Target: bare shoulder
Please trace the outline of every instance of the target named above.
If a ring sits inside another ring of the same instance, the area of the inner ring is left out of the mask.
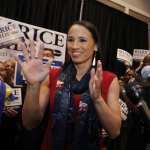
[[[110,89],[113,89],[111,90],[115,89],[114,90],[117,89],[119,90],[120,86],[119,85],[119,81],[117,77],[114,77],[110,85]]]
[[[120,89],[119,82],[117,77],[115,77],[112,81],[109,88],[108,97],[108,104],[112,109],[113,107],[113,109],[118,107],[119,109],[119,97]]]

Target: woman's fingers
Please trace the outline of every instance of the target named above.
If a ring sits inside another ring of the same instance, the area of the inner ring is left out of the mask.
[[[96,71],[93,67],[91,70],[91,79],[93,80],[92,83],[92,84],[96,84],[99,85],[102,79],[102,64],[100,60],[98,60],[97,65]]]
[[[37,58],[36,53],[36,49],[35,44],[33,40],[31,41],[30,39],[29,44],[29,50],[31,58],[32,59]]]
[[[30,55],[31,57],[29,58],[34,59],[41,59],[42,60],[43,55],[42,52],[43,54],[44,44],[40,42],[37,42],[36,45],[34,41],[29,41],[29,49]]]
[[[99,59],[97,63],[96,74],[97,78],[100,79],[102,78],[102,64],[100,60]]]
[[[43,57],[44,44],[40,42],[37,43],[36,54],[35,55],[40,59],[44,58]]]
[[[44,47],[44,44],[40,42],[41,43],[36,43],[36,45],[34,41],[28,40],[30,41],[26,41],[26,43],[20,42],[19,45],[20,49],[23,50],[24,61],[28,62],[29,61],[32,59],[39,58],[37,59],[42,59],[42,55]]]
[[[95,100],[98,96],[99,97],[101,89],[102,74],[102,66],[101,61],[99,61],[97,62],[97,66],[96,71],[93,67],[91,70],[91,77],[89,85],[91,95]]]
[[[19,44],[20,48],[23,52],[24,59],[27,61],[31,60],[30,59],[30,57],[29,50],[25,44],[26,43],[20,42]]]
[[[95,70],[96,69],[92,68],[90,73],[91,77],[90,82],[90,88],[92,88],[92,90],[95,83],[93,82],[95,82],[94,77],[95,79],[94,75],[95,77]]]

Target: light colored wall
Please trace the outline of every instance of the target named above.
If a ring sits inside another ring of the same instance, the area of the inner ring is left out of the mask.
[[[147,22],[149,26],[148,32],[149,40],[148,39],[149,47],[150,50],[150,0],[96,0],[103,3],[114,8],[116,8],[122,11],[127,14],[130,14],[131,16],[130,12],[131,14],[130,10],[135,12],[138,14],[136,15],[137,14],[132,14],[132,16],[136,16],[135,17],[142,20],[143,21]],[[119,6],[115,6],[116,3]],[[138,15],[139,14],[141,15]]]
[[[124,1],[124,2],[137,8],[149,14],[150,14],[150,0],[121,0],[119,1]]]
[[[128,4],[133,6],[137,8],[146,14],[150,16],[150,0],[120,0],[126,2]],[[149,44],[149,50],[150,48],[150,21],[148,21],[149,27],[148,26],[148,30],[149,42],[148,40]]]

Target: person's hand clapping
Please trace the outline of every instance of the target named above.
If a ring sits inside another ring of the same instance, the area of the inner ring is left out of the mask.
[[[97,63],[97,67],[96,69],[92,68],[91,73],[91,78],[89,84],[90,94],[93,100],[93,101],[97,101],[100,97],[101,99],[101,89],[102,75],[103,74],[101,61],[99,59]]]
[[[26,45],[22,43],[21,46],[22,47],[25,60],[26,61],[21,61],[18,56],[17,60],[21,66],[23,73],[24,76],[28,83],[32,85],[36,83],[42,82],[46,77],[48,73],[49,67],[49,65],[47,64],[43,64],[42,59],[42,51],[44,47],[42,44],[39,47],[39,49],[36,49],[34,44],[35,43],[30,41],[28,45],[29,46],[24,46]]]

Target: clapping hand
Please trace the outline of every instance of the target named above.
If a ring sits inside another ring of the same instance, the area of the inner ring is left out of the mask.
[[[101,96],[101,83],[103,78],[102,77],[103,73],[102,68],[102,64],[100,60],[98,60],[96,69],[92,68],[91,73],[91,78],[89,84],[90,94],[94,102],[95,99],[95,101],[99,99]]]

